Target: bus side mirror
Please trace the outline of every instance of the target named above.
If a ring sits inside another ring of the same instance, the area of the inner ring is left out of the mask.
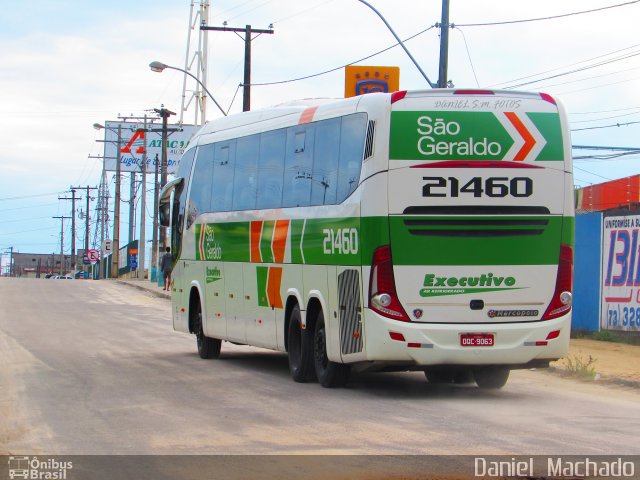
[[[159,222],[162,227],[169,227],[170,225],[170,210],[171,205],[168,203],[164,203],[166,204],[160,204],[159,207]]]
[[[159,201],[159,221],[161,226],[166,227],[170,227],[171,217],[171,195],[175,189],[183,184],[184,180],[183,178],[176,178],[176,179],[166,184],[160,192]]]

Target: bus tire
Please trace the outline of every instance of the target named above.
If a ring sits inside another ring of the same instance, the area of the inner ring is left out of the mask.
[[[299,306],[296,304],[291,311],[287,335],[288,335],[288,356],[289,368],[291,376],[295,382],[302,383],[310,382],[314,380],[313,348],[313,336],[308,330],[302,328],[302,319]]]
[[[314,343],[314,362],[316,375],[320,384],[324,387],[328,388],[343,387],[348,381],[350,374],[350,365],[333,362],[328,359],[326,351],[326,332],[323,313],[320,309],[315,322]]]
[[[482,367],[474,370],[473,373],[475,381],[479,388],[484,389],[500,389],[505,385],[509,377],[510,371],[509,367],[497,366],[491,366],[489,367]]]
[[[202,312],[199,299],[194,307],[195,311],[193,312],[194,318],[194,332],[196,336],[197,349],[200,358],[205,359],[219,358],[221,349],[221,340],[207,337],[204,334],[202,324]]]

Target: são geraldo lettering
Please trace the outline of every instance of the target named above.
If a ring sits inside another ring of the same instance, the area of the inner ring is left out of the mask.
[[[422,116],[417,119],[418,126],[417,131],[421,136],[418,141],[417,147],[419,152],[425,156],[431,156],[435,155],[444,156],[450,156],[454,155],[460,157],[477,156],[489,156],[496,157],[502,155],[502,147],[499,143],[490,141],[488,138],[475,139],[472,137],[455,141],[451,141],[451,137],[455,137],[461,135],[461,126],[458,122],[452,121],[446,122],[440,118],[433,119],[431,116]],[[436,137],[447,137],[442,139]]]

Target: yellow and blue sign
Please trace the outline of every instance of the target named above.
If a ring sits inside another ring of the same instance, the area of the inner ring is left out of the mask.
[[[347,66],[345,69],[345,98],[376,92],[394,92],[399,90],[399,81],[400,71],[399,67],[377,66]]]

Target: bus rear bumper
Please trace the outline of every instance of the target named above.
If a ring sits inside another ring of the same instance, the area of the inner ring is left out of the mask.
[[[552,320],[532,322],[491,324],[444,324],[405,322],[396,321],[383,317],[368,309],[364,309],[365,329],[365,353],[368,361],[381,362],[406,363],[407,367],[438,365],[509,365],[514,366],[539,363],[564,357],[568,353],[570,333],[571,313]],[[466,334],[485,334],[486,339],[493,335],[493,346],[462,346],[462,337]]]

